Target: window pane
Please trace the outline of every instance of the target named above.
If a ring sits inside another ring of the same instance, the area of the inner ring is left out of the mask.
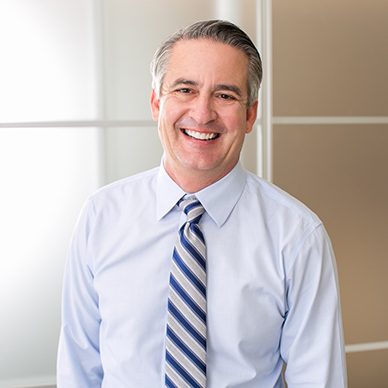
[[[108,0],[103,0],[104,50],[104,57],[105,101],[105,110],[108,119],[123,119],[150,120],[149,98],[151,89],[151,78],[149,70],[150,62],[154,52],[161,41],[179,28],[196,21],[213,17],[214,6],[210,0],[198,0],[194,2],[188,2],[180,0],[166,0],[162,1],[148,0],[139,1],[131,0],[126,1]]]
[[[0,5],[0,48],[1,52],[0,71],[0,122],[93,119],[96,115],[96,79],[92,0],[63,0],[59,1],[45,0],[1,0]]]
[[[106,177],[107,182],[111,182],[157,166],[161,163],[162,149],[158,135],[158,131],[156,127],[133,128],[108,128],[105,132]]]
[[[1,308],[0,333],[0,386],[13,386],[4,382],[17,378],[19,382],[28,378],[54,376],[60,317],[60,300],[62,276],[66,253],[71,233],[81,206],[89,193],[98,187],[100,180],[99,130],[95,129],[47,129],[0,129],[0,175],[1,179],[0,224],[0,304]]]

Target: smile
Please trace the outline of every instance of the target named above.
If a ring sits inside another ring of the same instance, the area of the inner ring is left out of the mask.
[[[219,134],[217,133],[207,133],[199,132],[191,130],[186,129],[182,129],[182,132],[188,136],[198,140],[203,140],[207,141],[215,139],[219,137]]]

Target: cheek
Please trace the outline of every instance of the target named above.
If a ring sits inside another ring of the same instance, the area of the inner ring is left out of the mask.
[[[165,107],[164,108],[161,112],[159,118],[159,132],[163,133],[167,133],[172,130],[171,129],[174,123],[174,116],[173,112],[169,109]]]
[[[245,113],[238,112],[238,113],[225,116],[223,120],[228,129],[238,137],[239,136],[245,134],[247,129],[247,125]]]
[[[164,102],[161,108],[161,111],[165,120],[169,122],[174,122],[182,115],[185,110],[185,104],[181,103],[180,101],[176,99],[172,99],[171,97],[167,97],[164,101]]]
[[[177,129],[176,129],[175,125],[179,118],[179,113],[172,107],[167,107],[167,109],[163,109],[159,117],[159,123],[158,128],[159,136],[162,141],[165,145],[168,143],[172,143],[176,141],[179,134]]]

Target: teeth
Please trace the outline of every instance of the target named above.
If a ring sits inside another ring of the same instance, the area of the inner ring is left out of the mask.
[[[204,133],[198,132],[191,130],[185,130],[185,133],[190,136],[196,139],[203,140],[211,140],[217,137],[217,134],[215,133]]]

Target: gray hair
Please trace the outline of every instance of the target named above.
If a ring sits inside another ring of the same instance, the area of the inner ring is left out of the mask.
[[[244,52],[248,59],[248,83],[247,87],[248,93],[248,98],[247,105],[250,106],[258,97],[258,93],[262,77],[262,64],[259,52],[247,34],[234,24],[228,21],[216,20],[210,20],[206,21],[200,21],[178,31],[172,35],[165,41],[161,45],[155,53],[151,64],[152,86],[159,97],[166,70],[167,64],[173,47],[175,43],[182,40],[201,39],[210,39],[239,49]]]

